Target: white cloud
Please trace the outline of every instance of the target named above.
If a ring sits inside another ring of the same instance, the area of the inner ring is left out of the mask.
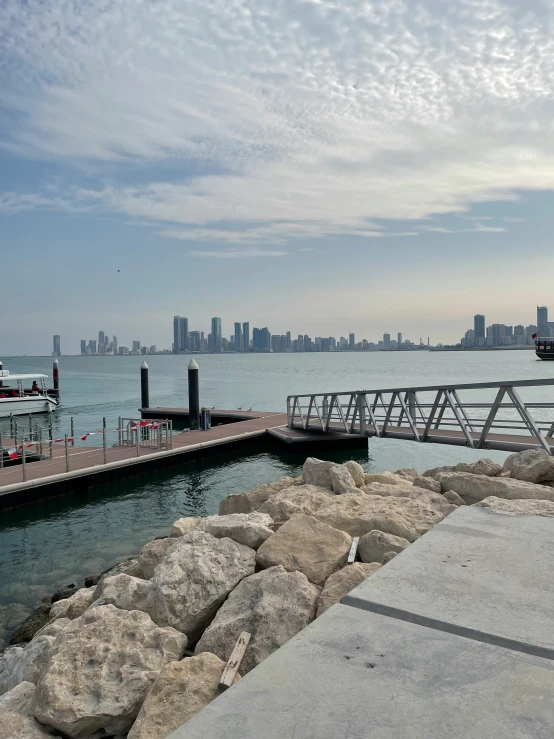
[[[278,257],[285,256],[288,252],[280,251],[263,250],[261,249],[251,248],[249,249],[232,249],[224,251],[219,250],[219,251],[208,250],[204,251],[190,251],[191,256],[213,259],[236,259],[258,257]]]
[[[343,234],[374,238],[383,234],[374,219],[423,219],[432,214],[463,213],[471,203],[514,198],[517,190],[554,188],[554,142],[552,89],[554,16],[549,3],[534,0],[521,5],[500,0],[459,0],[437,4],[436,0],[350,0],[341,4],[316,0],[211,0],[168,0],[139,4],[132,0],[52,3],[4,0],[0,20],[0,50],[4,79],[0,81],[0,109],[4,122],[0,145],[17,155],[105,167],[106,186],[78,195],[71,181],[65,199],[167,225],[161,232],[172,238],[231,243],[276,244]],[[156,174],[162,166],[171,173]]]

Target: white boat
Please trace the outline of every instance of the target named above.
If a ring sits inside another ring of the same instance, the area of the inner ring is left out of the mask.
[[[54,411],[58,407],[59,401],[59,392],[55,390],[48,390],[45,382],[48,376],[43,374],[11,374],[6,370],[0,369],[0,418],[7,417],[11,415],[24,415]]]

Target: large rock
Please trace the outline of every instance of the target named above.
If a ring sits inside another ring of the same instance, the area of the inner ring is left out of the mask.
[[[91,604],[94,598],[95,586],[88,588],[81,588],[73,595],[70,598],[58,601],[51,606],[50,613],[50,620],[54,620],[58,618],[66,618],[72,620],[82,615]]]
[[[179,519],[174,523],[172,527],[170,537],[177,537],[184,535],[196,527],[203,519],[199,517],[184,517]]]
[[[546,517],[554,517],[554,502],[552,501],[527,499],[509,500],[491,496],[475,504],[475,506],[486,508],[502,513],[515,515],[516,514],[534,515]]]
[[[404,550],[410,543],[407,539],[377,530],[372,530],[360,538],[358,545],[358,553],[362,561],[366,563],[385,563],[384,556],[389,552],[393,552],[398,553]]]
[[[273,495],[264,503],[260,506],[259,510],[270,515],[273,520],[282,522],[288,520],[293,514],[311,514],[313,511],[326,504],[331,500],[335,500],[338,496],[329,489],[317,486],[309,485],[298,486],[294,486],[286,488]]]
[[[554,480],[554,456],[548,455],[544,450],[534,449],[529,449],[524,451],[508,456],[504,463],[503,468],[504,472],[509,472],[511,477],[516,479],[533,483],[537,483]]]
[[[449,472],[466,472],[472,474],[489,476],[493,477],[498,476],[502,473],[502,467],[488,458],[484,458],[472,463],[459,463],[453,466],[446,466],[430,469],[422,473],[422,476],[436,478],[438,474]]]
[[[128,558],[102,573],[99,582],[107,578],[120,574],[127,574],[133,577],[143,578],[143,573],[141,569],[137,558]]]
[[[315,517],[299,514],[294,516],[279,528],[277,532],[258,549],[256,560],[259,565],[265,568],[281,564],[288,571],[301,571],[312,583],[322,586],[328,577],[345,563],[352,541],[351,537],[347,534],[319,521]]]
[[[349,460],[342,465],[348,469],[354,481],[356,487],[362,487],[365,481],[363,468],[360,464],[353,460]]]
[[[452,490],[460,495],[467,503],[471,504],[492,496],[510,500],[519,499],[537,499],[554,501],[554,489],[544,486],[505,477],[491,477],[466,473],[441,473],[439,478],[443,492]]]
[[[0,658],[0,695],[4,694],[24,681],[35,684],[45,668],[49,658],[52,645],[55,640],[53,636],[37,636],[25,647],[12,647],[6,650]]]
[[[73,621],[56,637],[49,662],[38,682],[32,705],[33,714],[41,722],[75,739],[87,739],[97,732],[102,736],[128,732],[151,686],[160,670],[169,662],[181,658],[187,643],[187,637],[173,629],[157,627],[147,614],[137,611],[121,611],[110,604],[92,609]]]
[[[227,537],[243,545],[256,549],[273,534],[273,530],[269,527],[274,521],[267,513],[254,512],[247,514],[232,514],[221,516],[211,516],[202,520],[197,526],[197,530],[206,532],[217,538]]]
[[[441,486],[440,482],[431,477],[419,476],[413,480],[413,486],[422,488],[435,493],[441,493]]]
[[[163,739],[191,718],[219,695],[218,684],[226,664],[215,655],[208,652],[177,662],[171,662],[159,673],[143,704],[132,728],[128,735],[128,739]]]
[[[304,462],[302,476],[305,483],[311,485],[332,489],[332,485],[331,470],[339,465],[332,462],[325,461],[310,457]]]
[[[200,633],[229,594],[243,578],[254,572],[256,559],[255,551],[228,538],[218,539],[205,532],[194,529],[178,539],[163,561],[155,570],[148,602],[148,611],[156,623],[173,627],[186,634],[192,640]]]
[[[11,634],[10,639],[10,644],[15,645],[30,642],[38,631],[50,620],[50,615],[51,601],[47,598],[29,615],[23,621]]]
[[[49,731],[43,727],[33,718],[16,712],[6,711],[0,713],[0,739],[43,739],[51,735]]]
[[[457,506],[467,505],[463,498],[451,489],[443,493],[443,497],[451,504]]]
[[[357,487],[356,487],[354,479],[345,465],[336,465],[330,469],[330,473],[333,493],[342,494],[356,492]]]
[[[25,605],[18,603],[11,603],[4,606],[0,606],[0,650],[10,639],[10,635],[13,635],[14,630],[20,631],[21,625],[28,619],[31,610]],[[24,638],[18,638],[10,643],[14,644],[31,640]],[[48,619],[49,607],[46,611],[46,619]],[[26,637],[26,634],[21,635]]]
[[[373,483],[363,487],[362,491],[370,495],[377,495],[385,497],[401,497],[423,501],[431,505],[445,516],[455,510],[442,494],[432,492],[419,486],[411,485],[408,487],[404,487],[393,485],[388,485],[377,483]]]
[[[54,637],[58,635],[65,627],[65,626],[71,622],[70,619],[64,618],[59,618],[50,622],[43,627],[35,636],[36,637],[32,640],[35,641],[41,636],[50,636]]]
[[[167,537],[154,540],[146,544],[142,549],[138,558],[139,566],[145,579],[149,579],[153,576],[155,568],[162,562],[168,552],[176,543],[176,539],[172,537]]]
[[[361,536],[375,529],[403,537],[409,541],[414,541],[446,516],[424,498],[425,490],[417,500],[405,497],[387,497],[372,495],[351,494],[336,496],[325,504],[315,507],[311,514],[319,520],[345,532],[353,536]],[[451,506],[450,511],[456,510],[455,506]]]
[[[295,484],[295,479],[289,476],[285,476],[271,483],[264,484],[244,493],[238,494],[231,494],[220,503],[219,508],[219,515],[225,515],[235,513],[249,513],[256,510],[267,500],[276,493]]]
[[[401,476],[390,472],[384,472],[380,473],[375,473],[369,474],[367,472],[364,476],[364,486],[370,485],[373,483],[378,483],[386,485],[408,487],[412,485],[411,479],[405,476]]]
[[[326,581],[322,591],[319,596],[317,610],[317,618],[321,615],[334,604],[339,603],[341,599],[355,587],[368,577],[378,570],[382,565],[376,562],[370,564],[355,562],[332,574]]]
[[[415,468],[402,468],[395,471],[394,474],[405,478],[409,480],[413,480],[420,475]]]
[[[92,607],[110,604],[122,610],[130,611],[134,610],[147,611],[147,600],[151,587],[151,581],[136,578],[126,574],[120,574],[102,580],[96,587],[93,598]]]
[[[0,697],[0,713],[7,711],[18,713],[24,715],[30,715],[30,710],[32,701],[36,686],[29,682],[24,681]]]
[[[241,675],[247,673],[311,622],[314,618],[320,589],[314,585],[300,572],[286,572],[282,566],[275,566],[244,579],[231,594],[201,638],[195,650],[196,655],[206,651],[216,653],[222,660],[227,661],[241,632],[246,631],[252,635],[240,667]]]

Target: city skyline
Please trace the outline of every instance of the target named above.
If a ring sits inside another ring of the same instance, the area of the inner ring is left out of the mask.
[[[166,328],[174,315],[187,312],[191,326],[202,326],[203,315],[217,315],[228,328],[239,317],[256,316],[256,324],[298,333],[339,335],[347,330],[375,339],[386,332],[453,343],[464,334],[475,306],[493,322],[534,323],[529,305],[552,303],[554,200],[554,141],[550,96],[554,58],[549,52],[554,9],[540,0],[522,3],[493,0],[485,4],[469,1],[353,0],[343,3],[260,0],[235,7],[224,0],[144,3],[47,3],[36,0],[5,0],[0,17],[0,48],[3,60],[0,89],[0,230],[7,252],[26,264],[56,264],[45,280],[38,269],[24,275],[15,267],[1,285],[4,305],[16,306],[16,317],[0,327],[1,353],[52,353],[50,334],[59,333],[63,348],[109,324],[122,336],[143,336],[159,346],[171,344]]]

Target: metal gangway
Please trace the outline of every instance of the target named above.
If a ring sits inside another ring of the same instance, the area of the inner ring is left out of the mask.
[[[554,403],[535,399],[545,392],[547,386],[554,387],[554,379],[535,380],[393,388],[344,392],[293,395],[287,397],[288,428],[312,432],[356,434],[369,437],[388,438],[447,444],[464,445],[474,449],[493,449],[509,451],[519,451],[530,448],[540,448],[550,454],[554,454]],[[520,395],[528,391],[532,399],[524,401]],[[554,391],[549,395],[554,399]]]

